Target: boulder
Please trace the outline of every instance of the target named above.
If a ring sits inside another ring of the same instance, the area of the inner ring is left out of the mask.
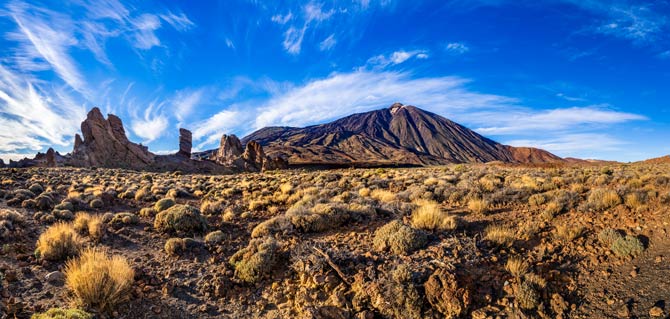
[[[286,158],[282,156],[278,156],[270,157],[268,156],[264,162],[263,161],[262,171],[274,170],[283,169],[287,169],[289,166],[288,162]]]
[[[93,108],[88,114],[86,119],[81,123],[81,130],[83,137],[75,135],[75,145],[72,155],[72,164],[75,166],[82,166],[86,167],[95,166],[113,168],[119,168],[142,169],[147,168],[155,159],[155,155],[149,152],[147,147],[130,142],[126,135],[121,119],[114,115],[109,114],[108,119],[104,118],[99,108]]]
[[[180,127],[179,132],[179,150],[178,155],[181,155],[186,157],[189,158],[191,157],[192,143],[192,135],[191,131],[188,130]]]

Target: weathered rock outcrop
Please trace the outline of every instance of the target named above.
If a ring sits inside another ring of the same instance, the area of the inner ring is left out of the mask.
[[[235,134],[229,135],[224,134],[221,139],[220,143],[220,147],[216,153],[215,160],[216,161],[222,164],[229,164],[236,160],[243,154],[243,150],[242,145],[238,137]]]
[[[192,135],[191,131],[188,130],[180,127],[179,132],[179,150],[178,155],[180,155],[189,158],[191,157],[192,143]]]
[[[53,148],[49,148],[46,154],[46,161],[45,165],[48,167],[55,167],[56,165],[56,156],[55,151]]]
[[[77,134],[75,137],[75,145],[72,155],[72,164],[76,166],[92,166],[139,169],[144,169],[155,161],[155,155],[148,151],[147,147],[130,142],[125,133],[121,119],[114,115],[108,115],[108,119],[104,118],[101,112],[98,108],[93,108],[88,114],[86,119],[81,123],[81,130],[83,138]]]
[[[4,160],[2,159],[0,159],[0,168],[4,168],[5,166]]]
[[[247,171],[255,172],[260,171],[287,168],[288,164],[286,160],[280,157],[271,158],[266,155],[261,145],[254,141],[249,141],[243,150],[242,144],[237,136],[224,134],[221,139],[220,146],[214,155],[212,160],[222,165],[231,166]]]

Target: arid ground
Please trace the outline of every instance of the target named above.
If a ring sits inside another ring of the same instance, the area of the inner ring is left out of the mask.
[[[453,165],[425,168],[346,169],[321,171],[292,170],[230,175],[190,175],[178,173],[148,173],[109,169],[40,168],[0,170],[0,290],[2,318],[337,318],[668,318],[670,285],[670,165],[635,164],[549,167],[545,168],[497,165]],[[62,308],[61,317],[43,313],[52,308]]]

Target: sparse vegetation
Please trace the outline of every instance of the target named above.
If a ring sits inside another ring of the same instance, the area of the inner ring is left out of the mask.
[[[163,232],[176,233],[193,234],[202,233],[207,230],[207,222],[205,218],[201,216],[199,210],[189,205],[175,205],[157,214],[154,221],[154,228]]]
[[[387,250],[395,254],[408,254],[424,246],[426,242],[426,235],[408,226],[397,220],[394,220],[375,231],[373,245],[376,250],[381,251],[385,251]]]
[[[82,241],[81,239],[71,224],[58,223],[47,228],[45,232],[41,234],[37,242],[36,254],[41,259],[53,261],[64,260],[69,257],[76,256],[82,247]]]
[[[459,228],[460,219],[456,216],[443,212],[438,203],[433,201],[423,201],[418,204],[418,208],[413,211],[412,218],[412,227],[430,230],[453,230]]]
[[[271,272],[274,268],[279,258],[278,253],[279,246],[276,240],[272,238],[256,239],[251,241],[247,247],[242,249],[237,252],[230,258],[230,262],[235,269],[235,277],[245,282],[253,283],[258,281]]]
[[[52,308],[43,313],[38,313],[34,314],[29,318],[34,319],[94,319],[93,315],[86,312],[82,310],[75,309]]]
[[[132,288],[134,280],[134,271],[124,257],[116,255],[110,257],[105,250],[95,249],[86,249],[79,258],[68,261],[65,268],[66,285],[75,297],[76,303],[82,306],[92,308],[102,312],[110,312],[114,310],[116,306],[125,301],[130,297],[129,293]]]

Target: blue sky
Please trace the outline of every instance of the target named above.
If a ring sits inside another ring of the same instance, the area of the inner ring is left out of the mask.
[[[504,144],[542,147],[561,156],[631,161],[670,154],[670,5],[667,1],[567,0],[534,1],[488,0],[396,1],[392,0],[298,1],[227,0],[223,1],[121,1],[115,0],[7,1],[0,6],[0,159],[19,158],[53,147],[62,152],[69,152],[81,121],[93,105],[123,118],[130,139],[147,145],[158,154],[177,150],[178,126],[193,130],[196,150],[215,148],[222,133],[234,133],[241,136],[268,125],[301,126],[326,122],[349,114],[386,107],[396,101],[417,106],[452,119]]]

